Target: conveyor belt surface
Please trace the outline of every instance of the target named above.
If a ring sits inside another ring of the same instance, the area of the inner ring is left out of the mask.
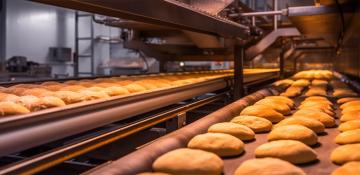
[[[167,145],[168,141],[175,140],[170,138],[183,133],[180,129],[177,134],[171,135],[158,142],[154,143],[143,150],[140,150],[102,167],[96,169],[87,173],[90,174],[96,174],[100,173],[108,175],[115,174],[128,175],[146,171],[151,171],[151,164],[157,157],[171,150],[181,147],[185,147],[187,142],[192,136],[206,132],[206,128],[201,130],[194,130],[195,133],[191,135],[186,135],[180,143],[174,143],[170,146]],[[318,143],[312,147],[317,153],[318,161],[300,165],[296,165],[303,169],[308,175],[325,175],[332,174],[330,173],[339,166],[331,162],[330,157],[331,152],[338,146],[334,141],[334,139],[339,133],[336,127],[333,128],[326,128],[325,133],[318,136]],[[240,156],[227,158],[223,158],[224,162],[224,175],[233,175],[234,172],[239,165],[246,160],[255,158],[254,151],[260,145],[267,142],[267,133],[262,134],[256,134],[256,140],[245,144],[245,153]],[[328,92],[328,98],[333,102],[335,109],[337,119],[340,114],[336,100],[331,95],[331,88]],[[202,121],[199,121],[188,127],[199,127],[208,128],[212,123],[206,123]],[[252,104],[250,101],[258,101],[261,97],[254,98],[256,94],[246,97],[245,101],[250,100],[248,104]],[[305,96],[299,96],[294,98],[293,99],[298,107],[300,102],[304,100]],[[233,116],[227,116],[222,119],[222,121],[229,121]],[[218,111],[210,115],[215,115],[220,112]],[[335,122],[339,123],[338,118]],[[231,115],[235,115],[239,113],[234,113]],[[303,93],[307,91],[306,88]]]
[[[274,95],[278,94],[277,90],[273,89],[265,89],[256,92],[241,99],[209,115],[191,124],[168,135],[145,147],[118,160],[106,165],[102,167],[97,168],[87,173],[90,174],[112,174],[131,175],[139,173],[145,171],[151,171],[151,165],[154,160],[159,156],[171,150],[182,147],[185,147],[188,141],[197,134],[206,132],[209,126],[213,124],[221,122],[228,121],[235,116],[239,114],[242,109],[249,105],[250,105],[266,96],[270,95]]]
[[[125,96],[116,96],[108,98],[82,102],[59,107],[42,110],[23,115],[9,116],[0,118],[0,137],[2,140],[0,143],[0,155],[5,155],[33,147],[42,144],[82,132],[114,122],[129,118],[136,115],[147,112],[191,98],[203,94],[230,87],[233,81],[231,75],[227,76],[189,84],[167,88],[163,88],[132,94]],[[277,74],[277,70],[260,69],[255,71],[248,70],[248,75],[245,79],[245,82],[248,83],[264,79],[274,78]]]

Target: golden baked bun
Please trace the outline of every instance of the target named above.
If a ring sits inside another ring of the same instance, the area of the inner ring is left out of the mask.
[[[27,90],[27,88],[17,87],[10,87],[5,89],[1,91],[4,93],[7,93],[16,95],[20,96],[23,92]]]
[[[157,158],[152,165],[153,169],[157,172],[161,172],[168,173],[174,175],[219,175],[222,173],[224,165],[223,164],[223,160],[213,153],[205,151],[185,148],[181,148],[169,152]]]
[[[330,102],[326,97],[320,96],[310,96],[312,97],[308,97],[304,100],[320,100],[329,101]]]
[[[301,104],[308,103],[314,103],[312,104],[316,103],[325,104],[332,106],[333,106],[333,103],[326,99],[311,98],[306,98],[305,100],[301,102]]]
[[[347,102],[341,105],[340,104],[340,109],[351,108],[351,107],[356,108],[356,107],[360,109],[360,100],[358,101],[357,100],[353,101]]]
[[[19,104],[17,104],[13,102],[0,102],[0,114],[1,116],[16,115],[25,114],[30,112],[27,108]]]
[[[63,84],[70,85],[75,85],[80,81],[74,80],[69,80],[62,83],[65,83]]]
[[[120,87],[122,86],[116,83],[111,83],[101,82],[103,83],[98,83],[93,86],[95,86],[104,88],[111,87]]]
[[[358,120],[351,120],[340,124],[338,128],[340,132],[341,131],[342,132],[356,129],[360,129],[360,119],[356,119]]]
[[[35,96],[28,95],[26,96],[20,96],[17,101],[16,103],[20,104],[25,107],[29,110],[32,111],[36,111],[41,110],[46,108],[47,107],[43,106],[41,101],[40,98],[39,98]]]
[[[286,161],[276,158],[259,158],[257,159],[250,159],[243,162],[236,170],[234,174],[235,175],[306,175],[301,168],[299,168]]]
[[[346,108],[345,107],[342,111],[341,109],[341,114],[354,113],[356,113],[360,111],[360,107],[354,106]]]
[[[310,85],[310,81],[305,79],[299,79],[301,80],[296,80],[292,85],[292,86],[296,86],[305,87]]]
[[[360,110],[352,110],[354,111],[345,112],[345,113],[341,115],[340,120],[341,122],[345,122],[355,120],[360,120]]]
[[[321,87],[326,86],[328,85],[328,81],[324,80],[320,80],[316,79],[312,81],[311,84],[311,85],[316,86],[323,86]]]
[[[38,84],[16,84],[18,85],[14,85],[9,88],[27,88],[25,89],[34,88],[38,88],[41,86]]]
[[[360,161],[351,161],[353,162],[349,162],[340,167],[333,171],[331,175],[359,175],[360,173]]]
[[[355,129],[353,130],[345,131],[341,133],[335,137],[335,142],[338,144],[349,144],[360,143],[360,129]]]
[[[332,127],[336,125],[334,118],[333,118],[329,115],[323,112],[310,109],[301,109],[294,113],[292,117],[302,117],[315,119],[319,121],[324,124],[325,127]]]
[[[244,150],[244,143],[239,139],[229,134],[219,133],[204,133],[206,134],[201,134],[197,135],[190,140],[187,146],[192,149],[197,149],[206,151],[214,153],[219,156],[222,157],[233,156],[240,155]]]
[[[47,108],[58,107],[64,106],[66,105],[64,101],[57,97],[51,96],[43,96],[45,97],[40,97],[40,98],[42,105],[43,105]]]
[[[273,83],[274,86],[285,86],[286,87],[292,85],[294,81],[290,79],[283,79],[285,80],[280,80]]]
[[[57,91],[66,86],[65,84],[60,84],[56,85],[49,85],[42,87],[44,88],[51,91]]]
[[[56,85],[62,84],[60,82],[54,81],[46,81],[48,82],[44,82],[39,85],[43,86]]]
[[[110,87],[106,87],[104,90],[104,92],[108,94],[109,96],[113,96],[126,95],[131,93],[126,89],[126,88],[118,86],[114,86]]]
[[[358,143],[356,144],[351,144],[343,145],[338,147],[333,150],[330,157],[331,161],[337,164],[342,164],[353,161],[360,161],[360,144]]]
[[[333,96],[337,98],[352,97],[356,97],[358,96],[357,93],[353,92],[352,90],[344,89],[339,89],[337,90],[338,89],[334,90],[333,95]]]
[[[252,105],[254,106],[249,106],[242,110],[240,114],[241,115],[245,115],[261,117],[267,119],[273,123],[276,123],[284,119],[285,118],[282,114],[267,106],[261,105]]]
[[[134,82],[131,80],[120,80],[115,83],[122,86],[124,86],[128,85]]]
[[[77,91],[81,94],[85,100],[93,100],[98,99],[109,98],[109,94],[108,96],[105,92],[99,91],[95,91],[84,89],[86,90],[83,90]]]
[[[3,102],[15,102],[17,101],[19,97],[16,95],[4,93],[0,93],[0,101]]]
[[[209,127],[208,130],[209,133],[222,133],[229,134],[243,141],[254,140],[255,138],[255,134],[253,130],[252,130],[248,127],[244,125],[239,124],[230,122],[223,122],[221,123],[217,123]]]
[[[272,122],[264,118],[253,116],[236,116],[238,117],[234,117],[230,122],[247,126],[248,127],[254,131],[255,133],[259,133],[268,132],[271,130],[272,126]]]
[[[297,86],[290,86],[286,91],[280,94],[281,96],[290,97],[294,97],[300,95],[303,89],[303,87]]]
[[[299,107],[299,109],[306,107],[315,107],[315,106],[320,108],[322,109],[331,110],[333,109],[331,104],[325,102],[315,101],[306,101],[302,103],[301,104]]]
[[[143,81],[139,80],[141,81],[135,81],[134,84],[137,84],[143,87],[147,90],[157,89],[156,88],[158,87],[156,85],[148,82]]]
[[[352,101],[356,101],[360,100],[360,98],[358,97],[347,97],[339,99],[337,101],[338,104],[342,104]]]
[[[170,175],[172,174],[158,172],[146,172],[137,174],[138,175]]]
[[[303,95],[308,96],[326,96],[327,94],[326,90],[324,89],[310,89]]]
[[[135,83],[130,84],[125,86],[122,86],[127,89],[130,93],[136,93],[146,91],[147,89],[140,85]]]
[[[86,87],[79,85],[69,85],[64,87],[63,87],[59,90],[62,91],[71,91],[76,92],[86,89]]]
[[[260,100],[253,105],[262,105],[267,106],[284,115],[287,115],[291,113],[291,109],[285,102],[277,100],[271,99],[264,99]]]
[[[288,105],[289,107],[293,109],[295,106],[295,105],[294,101],[287,97],[283,96],[268,96],[264,98],[266,99],[270,99],[278,101],[278,100],[282,101]]]
[[[53,94],[53,92],[43,88],[31,88],[33,89],[28,89],[22,92],[21,95],[23,96],[30,95],[39,97],[48,96],[52,96]]]
[[[267,135],[268,141],[281,140],[295,140],[300,141],[308,145],[314,145],[316,144],[318,139],[317,136],[314,131],[304,126],[300,125],[287,125],[283,126],[280,126],[275,128]]]
[[[80,93],[69,91],[55,91],[54,94],[54,96],[59,98],[63,100],[66,104],[70,104],[80,102],[85,100],[85,98]]]
[[[317,155],[315,151],[311,148],[305,144],[299,141],[293,140],[278,140],[262,144],[255,149],[255,154],[256,158],[262,158],[269,157],[278,158],[289,162],[295,164],[299,164],[308,163],[317,160]]]
[[[312,130],[316,133],[323,133],[325,130],[325,126],[319,121],[315,119],[300,117],[289,117],[279,122],[278,124],[274,125],[274,128],[281,127],[279,126],[294,125],[301,125],[306,127]]]

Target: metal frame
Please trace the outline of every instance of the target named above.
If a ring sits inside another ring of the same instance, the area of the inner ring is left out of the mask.
[[[106,0],[51,0],[35,0],[35,1],[48,4],[84,11],[116,17],[162,25],[198,32],[218,35],[226,37],[248,37],[248,27],[203,11],[201,11],[181,2],[172,0],[153,0],[149,1],[137,0],[124,0],[120,1]],[[154,12],[155,9],[161,9],[161,11]]]
[[[255,57],[259,54],[261,53],[273,43],[280,37],[288,37],[299,36],[300,34],[300,32],[295,28],[281,28],[276,30],[275,30],[268,34],[260,41],[256,44],[246,49],[246,59],[249,60],[253,59]]]
[[[147,112],[197,96],[209,92],[225,88],[230,84],[231,79],[227,78],[219,78],[203,82],[172,88],[122,97],[113,97],[115,98],[97,100],[70,105],[62,107],[35,112],[29,114],[0,118],[0,136],[3,140],[0,144],[0,155],[5,155],[29,148],[42,144],[92,129],[117,121],[123,120],[139,114]]]
[[[236,100],[241,98],[244,94],[244,79],[243,64],[245,57],[245,51],[244,46],[235,45],[234,50],[234,99]]]
[[[34,156],[17,163],[11,164],[7,166],[0,169],[0,174],[33,174],[37,173],[61,163],[65,161],[75,157],[86,153],[108,144],[121,139],[125,137],[135,133],[146,129],[168,120],[180,116],[177,114],[182,114],[186,112],[200,107],[205,105],[222,99],[226,97],[226,93],[222,93],[217,95],[191,103],[175,109],[173,109],[145,118],[144,119],[116,129],[103,133],[97,135],[90,138],[85,138],[69,145],[67,145],[45,152],[40,155]]]

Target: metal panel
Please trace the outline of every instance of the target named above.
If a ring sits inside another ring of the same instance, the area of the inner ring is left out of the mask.
[[[220,35],[226,37],[248,37],[247,33],[248,27],[242,25],[210,14],[209,13],[197,10],[186,4],[171,0],[153,0],[149,1],[137,0],[123,0],[119,1],[107,0],[52,0],[35,0],[35,1],[73,9],[122,18],[155,24],[165,25],[187,30],[195,31],[204,33]]]
[[[280,37],[285,36],[283,37],[298,36],[300,35],[299,31],[295,28],[281,28],[276,30],[275,30],[270,33],[260,40],[257,44],[252,46],[246,50],[246,59],[249,60],[253,59],[255,57],[260,54]]]

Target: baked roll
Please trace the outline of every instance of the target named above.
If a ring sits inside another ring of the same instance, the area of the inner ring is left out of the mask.
[[[267,106],[261,105],[254,105],[252,106],[246,107],[245,110],[244,108],[240,114],[241,115],[245,115],[261,117],[267,119],[273,123],[276,123],[284,119],[285,118],[282,114],[271,108]]]
[[[70,104],[79,102],[84,101],[86,100],[84,96],[81,94],[77,92],[67,91],[55,91],[53,95],[56,97],[60,98],[62,100],[67,104]]]
[[[15,115],[26,114],[31,112],[25,107],[20,104],[17,104],[13,102],[0,102],[0,115],[2,116]]]

